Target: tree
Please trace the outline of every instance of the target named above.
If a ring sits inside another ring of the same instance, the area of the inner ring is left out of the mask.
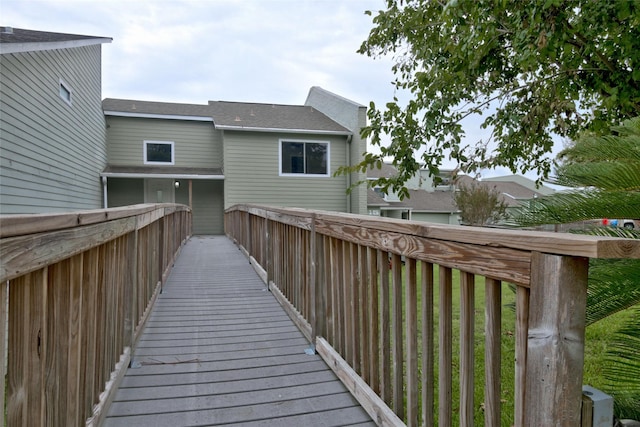
[[[379,185],[397,192],[423,163],[434,176],[446,155],[457,162],[466,173],[485,167],[505,166],[515,173],[533,170],[545,178],[550,173],[552,160],[547,157],[553,146],[552,135],[571,138],[586,129],[599,133],[606,132],[609,126],[640,114],[640,2],[629,0],[536,0],[517,2],[502,0],[387,0],[386,9],[378,12],[373,19],[374,27],[358,52],[371,56],[393,56],[395,79],[393,83],[398,92],[409,96],[409,101],[402,106],[398,95],[381,110],[372,102],[368,112],[370,125],[363,130],[363,135],[371,138],[372,144],[380,146],[381,154],[367,153],[357,169],[362,171],[390,156],[399,172],[398,176]],[[464,145],[462,120],[477,114],[483,115],[482,127],[491,129],[491,138]],[[413,155],[421,147],[425,152],[418,161]],[[391,139],[387,147],[383,142],[386,134]]]
[[[555,183],[575,187],[574,191],[558,193],[538,199],[535,204],[521,208],[514,218],[517,224],[525,226],[555,223],[565,223],[591,219],[610,218],[637,218],[640,213],[640,116],[612,129],[613,134],[605,136],[585,135],[559,155],[560,163],[556,171]],[[607,353],[608,362],[603,368],[605,376],[609,379],[611,388],[607,391],[614,396],[618,413],[624,417],[640,418],[640,347],[640,260],[626,259],[597,259],[590,261],[587,301],[587,323],[591,324],[621,310],[634,307],[634,312],[630,320],[616,333]],[[629,230],[607,226],[595,226],[583,232],[591,234],[640,239],[640,229]]]
[[[460,211],[462,222],[468,225],[481,226],[497,222],[505,218],[507,205],[502,199],[501,193],[494,188],[475,181],[469,185],[460,185],[457,189],[454,195],[454,202]]]

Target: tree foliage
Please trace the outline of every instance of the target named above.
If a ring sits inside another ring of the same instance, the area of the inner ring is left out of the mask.
[[[522,2],[499,0],[387,0],[385,10],[378,11],[373,19],[374,27],[358,52],[371,56],[393,56],[394,88],[411,98],[404,104],[396,97],[382,109],[371,103],[368,113],[370,124],[362,133],[381,149],[381,154],[367,153],[358,168],[363,171],[384,157],[391,157],[400,174],[384,185],[396,192],[423,163],[435,175],[446,155],[457,161],[466,173],[482,167],[504,166],[516,173],[534,170],[545,177],[550,173],[551,161],[545,156],[553,147],[552,134],[571,138],[586,128],[598,133],[605,131],[610,125],[640,114],[640,2],[629,0],[533,0]],[[492,140],[478,140],[464,146],[462,120],[476,114],[483,114],[482,126],[491,130]],[[418,149],[425,149],[419,161],[413,157]],[[386,146],[385,135],[391,139]]]
[[[462,221],[465,225],[482,226],[498,222],[506,217],[506,203],[502,200],[501,193],[494,188],[480,183],[475,182],[468,185],[459,185],[454,195],[454,201],[459,210]]]

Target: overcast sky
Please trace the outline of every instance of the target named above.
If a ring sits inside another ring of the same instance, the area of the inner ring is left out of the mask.
[[[303,104],[311,86],[318,86],[364,105],[373,100],[380,107],[393,98],[391,59],[373,59],[356,52],[372,27],[372,18],[363,12],[385,8],[385,0],[50,0],[0,0],[0,25],[36,30],[109,37],[113,39],[112,43],[103,45],[103,97],[170,102],[205,104],[210,100],[290,104]],[[476,142],[482,135],[478,122],[465,126],[468,138]],[[485,176],[509,174],[506,170],[482,174]]]

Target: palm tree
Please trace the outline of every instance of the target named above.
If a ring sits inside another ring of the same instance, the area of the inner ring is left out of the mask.
[[[530,204],[519,209],[514,219],[517,225],[528,226],[547,224],[558,224],[597,219],[592,227],[578,232],[607,236],[640,239],[640,226],[632,230],[602,225],[601,218],[636,219],[640,216],[640,117],[629,120],[613,129],[611,135],[604,136],[584,135],[561,153],[553,182],[574,189],[541,198]],[[634,312],[629,321],[615,334],[608,351],[605,377],[609,380],[611,389],[607,390],[615,399],[618,416],[640,419],[640,313],[640,260],[616,259],[611,260],[592,260],[590,265],[587,304],[587,323],[591,324],[617,312],[633,307]]]

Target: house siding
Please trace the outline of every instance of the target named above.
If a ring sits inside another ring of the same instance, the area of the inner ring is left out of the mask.
[[[353,134],[349,145],[349,160],[351,166],[359,164],[362,160],[362,153],[366,152],[366,139],[360,137],[361,129],[366,126],[366,107],[349,100],[318,87],[312,87],[308,95],[305,105],[311,106],[336,122],[350,130]],[[366,174],[362,172],[355,172],[349,175],[348,185],[353,185],[349,198],[349,206],[350,212],[360,214],[367,214],[367,190],[366,185],[354,185],[366,180]]]
[[[107,180],[108,194],[108,207],[116,207],[144,203],[144,180],[140,179],[126,178],[110,178]]]
[[[411,219],[416,221],[420,221],[436,223],[443,224],[450,224],[459,225],[458,218],[458,214],[440,213],[412,212]]]
[[[102,207],[102,187],[99,176],[106,163],[105,122],[101,106],[101,44],[83,47],[11,54],[3,54],[0,63],[0,214],[56,212]],[[60,79],[72,90],[72,104],[67,104],[59,95]]]
[[[108,161],[111,166],[139,166],[144,165],[143,149],[145,140],[174,141],[175,161],[175,167],[223,168],[221,131],[215,129],[212,122],[121,117],[113,116],[107,116],[107,133]]]
[[[204,180],[193,180],[193,235],[220,235],[224,234],[224,185],[223,181]]]
[[[224,199],[226,208],[239,203],[254,203],[281,206],[328,210],[345,212],[347,208],[347,179],[343,174],[334,178],[333,174],[337,168],[346,164],[346,136],[338,136],[225,131],[224,138],[225,178]],[[307,141],[328,141],[330,145],[330,177],[279,176],[279,139]]]

